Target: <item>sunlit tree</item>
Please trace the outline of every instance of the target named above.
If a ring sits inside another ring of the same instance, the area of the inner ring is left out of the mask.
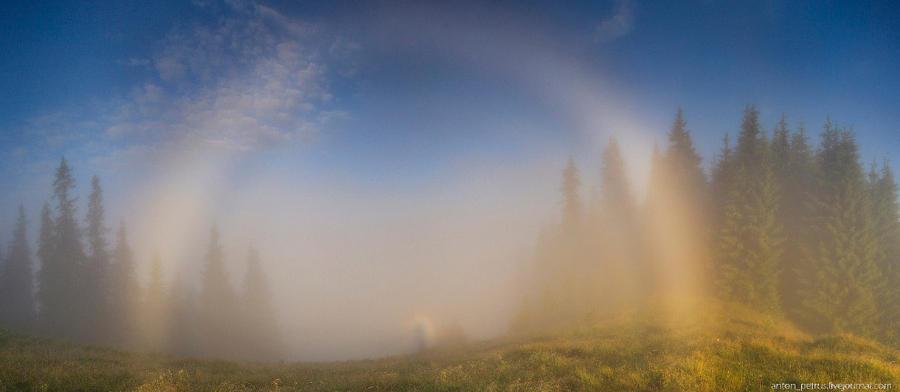
[[[777,221],[778,203],[778,190],[773,171],[772,157],[767,150],[767,141],[760,128],[757,110],[749,105],[744,114],[734,157],[734,178],[726,189],[722,220],[716,237],[717,273],[717,287],[724,297],[747,304],[758,309],[774,312],[780,312],[780,265],[783,241],[781,224]]]
[[[881,275],[877,263],[877,243],[870,213],[870,201],[866,186],[865,176],[859,162],[857,147],[852,132],[837,129],[830,121],[826,125],[822,137],[822,145],[818,157],[819,173],[817,189],[812,198],[813,207],[812,214],[811,238],[804,252],[805,273],[797,277],[803,293],[802,304],[802,313],[808,325],[838,332],[853,332],[865,335],[872,335],[877,327],[879,316],[875,292],[881,287]]]
[[[897,199],[897,186],[890,166],[885,162],[877,173],[874,164],[870,177],[870,192],[873,229],[878,250],[876,257],[876,263],[884,278],[884,288],[877,292],[879,308],[882,310],[880,331],[885,338],[895,343],[900,343],[900,296],[900,212]]]
[[[809,237],[811,221],[812,201],[815,190],[816,169],[814,156],[804,129],[801,125],[797,131],[791,134],[787,163],[776,170],[776,177],[779,187],[779,220],[784,229],[786,241],[781,263],[782,278],[781,283],[782,306],[787,314],[795,319],[800,317],[801,301],[803,294],[797,282],[800,276],[812,273],[806,269],[807,265],[801,262],[803,258],[803,250]]]

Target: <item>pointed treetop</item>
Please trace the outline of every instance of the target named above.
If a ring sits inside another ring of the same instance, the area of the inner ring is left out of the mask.
[[[563,172],[563,179],[561,189],[563,196],[563,206],[564,222],[568,224],[578,222],[581,212],[581,203],[579,194],[580,180],[578,170],[572,157],[570,157]]]
[[[72,173],[65,157],[62,157],[59,165],[56,171],[56,175],[54,181],[54,195],[62,208],[69,208],[74,201],[74,198],[70,199],[69,196],[69,192],[73,189],[75,185]]]

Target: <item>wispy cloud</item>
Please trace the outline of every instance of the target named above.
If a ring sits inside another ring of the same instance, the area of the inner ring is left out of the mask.
[[[615,5],[615,8],[612,15],[604,19],[598,24],[594,34],[596,42],[603,43],[608,43],[629,34],[633,30],[635,21],[634,4],[629,0],[618,0]]]
[[[200,7],[223,15],[216,24],[187,26],[170,32],[150,61],[156,73],[155,78],[136,88],[117,110],[105,132],[110,137],[158,135],[184,143],[199,143],[235,149],[247,149],[296,138],[308,139],[310,135],[320,132],[325,112],[333,111],[327,79],[328,67],[321,55],[334,43],[321,43],[315,26],[286,16],[269,7],[249,2],[232,2],[216,8],[206,5]]]

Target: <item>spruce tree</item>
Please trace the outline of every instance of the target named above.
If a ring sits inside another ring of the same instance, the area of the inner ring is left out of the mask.
[[[885,162],[877,173],[874,169],[870,176],[870,197],[872,202],[871,213],[878,251],[876,263],[884,278],[884,289],[878,291],[878,305],[882,311],[879,335],[895,344],[900,343],[900,290],[900,210],[897,199],[897,186],[890,166]]]
[[[779,262],[780,279],[779,286],[782,307],[789,316],[796,316],[801,293],[796,291],[797,271],[800,265],[800,242],[808,230],[807,219],[808,196],[811,191],[810,180],[814,174],[811,157],[803,128],[792,135],[788,128],[785,115],[782,115],[774,131],[769,153],[778,190],[778,223],[784,230],[784,237],[792,239],[783,246],[782,256]]]
[[[177,277],[173,279],[167,306],[168,316],[167,336],[168,352],[182,356],[195,356],[203,354],[198,327],[198,310],[193,289],[186,283]]]
[[[35,315],[34,287],[30,248],[27,238],[27,222],[24,208],[20,206],[18,212],[18,216],[6,260],[0,275],[0,323],[9,328],[21,331],[27,331],[32,327]]]
[[[243,308],[244,340],[247,344],[243,356],[258,360],[271,360],[278,359],[279,335],[275,313],[272,302],[267,278],[262,267],[258,251],[251,247],[247,261],[247,268],[245,276],[242,302]]]
[[[876,293],[881,287],[881,275],[877,263],[877,243],[870,213],[870,202],[864,174],[859,162],[857,147],[852,132],[835,128],[829,119],[822,136],[822,146],[818,155],[819,171],[817,190],[813,197],[813,218],[809,240],[804,251],[805,274],[799,276],[799,281],[802,286],[802,315],[809,324],[829,331],[848,332],[871,336],[875,333],[879,320]]]
[[[84,300],[84,275],[85,255],[81,241],[81,229],[76,218],[77,206],[74,194],[75,182],[67,161],[63,158],[57,168],[53,188],[53,197],[56,204],[56,217],[51,221],[42,219],[42,223],[52,225],[48,233],[43,233],[48,227],[42,226],[42,269],[39,276],[41,320],[45,331],[54,335],[69,338],[82,339],[89,335],[86,319],[88,307]]]
[[[203,349],[205,353],[215,356],[230,356],[234,353],[230,345],[234,339],[233,332],[224,326],[232,325],[236,320],[234,306],[237,298],[232,288],[226,266],[218,229],[214,226],[210,231],[210,239],[206,255],[200,302],[202,321],[201,334],[205,341]]]
[[[581,183],[579,176],[578,171],[573,159],[570,157],[563,172],[563,179],[561,187],[561,191],[563,195],[563,225],[566,231],[575,231],[580,227],[582,219],[583,208],[579,190]]]
[[[712,171],[711,191],[712,195],[713,210],[712,217],[713,224],[717,227],[721,226],[724,220],[726,205],[730,191],[735,180],[735,165],[734,152],[730,142],[730,138],[729,134],[725,134],[722,143],[722,147],[716,158]]]
[[[40,267],[37,274],[37,301],[39,306],[38,319],[38,324],[43,333],[47,333],[51,332],[49,328],[52,319],[59,316],[52,314],[55,309],[46,307],[48,303],[52,303],[52,299],[55,294],[54,288],[49,284],[54,281],[59,273],[58,268],[53,257],[55,250],[56,243],[54,237],[55,223],[51,214],[51,208],[49,204],[45,202],[41,211],[41,218],[39,232],[37,257],[40,263]]]
[[[763,177],[753,180],[746,177],[743,167],[737,169],[738,180],[729,193],[724,210],[723,222],[718,234],[718,286],[724,296],[758,309],[776,313],[780,312],[780,262],[782,239],[780,226],[777,220],[777,199],[776,186],[771,171],[763,172]]]
[[[610,139],[602,154],[599,225],[600,238],[596,242],[599,248],[594,249],[595,258],[599,258],[601,270],[597,275],[604,277],[602,295],[613,310],[620,309],[625,306],[632,306],[638,298],[637,286],[644,267],[638,264],[637,220],[633,197],[627,180],[625,164],[615,137]]]
[[[718,256],[717,269],[717,284],[720,292],[727,298],[741,302],[758,309],[776,313],[780,311],[780,260],[782,249],[782,229],[777,220],[778,191],[772,167],[772,159],[767,149],[767,142],[760,128],[757,110],[752,106],[748,106],[745,111],[734,156],[734,178],[727,190],[721,225],[718,230],[716,250]]]
[[[604,209],[611,210],[615,210],[615,213],[623,215],[623,218],[627,218],[629,224],[635,213],[633,202],[633,198],[627,178],[625,164],[616,138],[610,138],[607,145],[602,154],[602,166],[601,171],[602,175],[601,194],[601,201]],[[625,220],[618,220],[621,222]]]
[[[139,323],[138,317],[140,308],[140,289],[132,250],[129,243],[126,224],[122,221],[117,232],[116,244],[113,253],[113,263],[110,269],[110,317],[113,342],[119,345],[129,346],[137,342],[139,335],[138,327]]]
[[[679,108],[668,136],[668,145],[665,156],[667,170],[673,178],[675,185],[682,189],[691,202],[697,203],[698,207],[703,202],[706,189],[706,179],[701,166],[702,159],[696,151],[681,108]]]
[[[91,191],[88,202],[86,221],[86,228],[88,251],[84,282],[84,298],[87,308],[87,319],[93,340],[108,340],[111,331],[106,330],[110,325],[109,266],[109,256],[108,243],[106,238],[105,213],[103,203],[103,195],[98,176],[93,176],[91,182]]]
[[[710,233],[708,227],[708,187],[705,175],[701,167],[701,158],[696,151],[682,111],[679,107],[671,128],[668,133],[668,144],[662,157],[657,199],[660,204],[655,207],[656,223],[660,232],[656,235],[658,243],[657,265],[665,288],[663,294],[670,301],[674,299],[679,301],[668,304],[675,309],[685,309],[684,305],[693,303],[705,289],[703,276],[710,267],[708,248]]]
[[[143,307],[141,314],[142,319],[141,324],[143,328],[143,343],[146,348],[156,350],[160,350],[166,347],[167,329],[168,322],[166,308],[167,303],[165,283],[163,277],[162,263],[158,253],[154,253],[151,259],[148,283],[144,292]]]
[[[780,187],[788,175],[790,168],[791,155],[790,134],[787,124],[786,117],[783,113],[774,131],[770,147],[772,168]]]

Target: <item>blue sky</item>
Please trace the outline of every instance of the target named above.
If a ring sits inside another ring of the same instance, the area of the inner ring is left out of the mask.
[[[0,222],[9,223],[15,204],[24,202],[34,214],[49,190],[49,171],[63,153],[75,163],[78,175],[101,174],[114,200],[126,198],[127,190],[154,174],[175,151],[221,149],[241,156],[226,175],[233,184],[262,167],[282,166],[311,177],[333,177],[374,189],[416,189],[439,183],[447,173],[470,161],[512,165],[548,156],[563,162],[569,154],[580,158],[589,176],[605,136],[642,133],[634,160],[654,141],[661,142],[677,106],[683,106],[697,143],[708,163],[726,132],[735,132],[744,104],[757,104],[769,129],[783,111],[794,126],[802,122],[815,135],[827,115],[857,131],[865,160],[891,158],[900,155],[900,32],[898,7],[890,2],[639,2],[458,2],[454,4],[406,2],[113,2],[89,5],[61,1],[3,5],[0,18],[0,102],[0,153],[4,159]]]

